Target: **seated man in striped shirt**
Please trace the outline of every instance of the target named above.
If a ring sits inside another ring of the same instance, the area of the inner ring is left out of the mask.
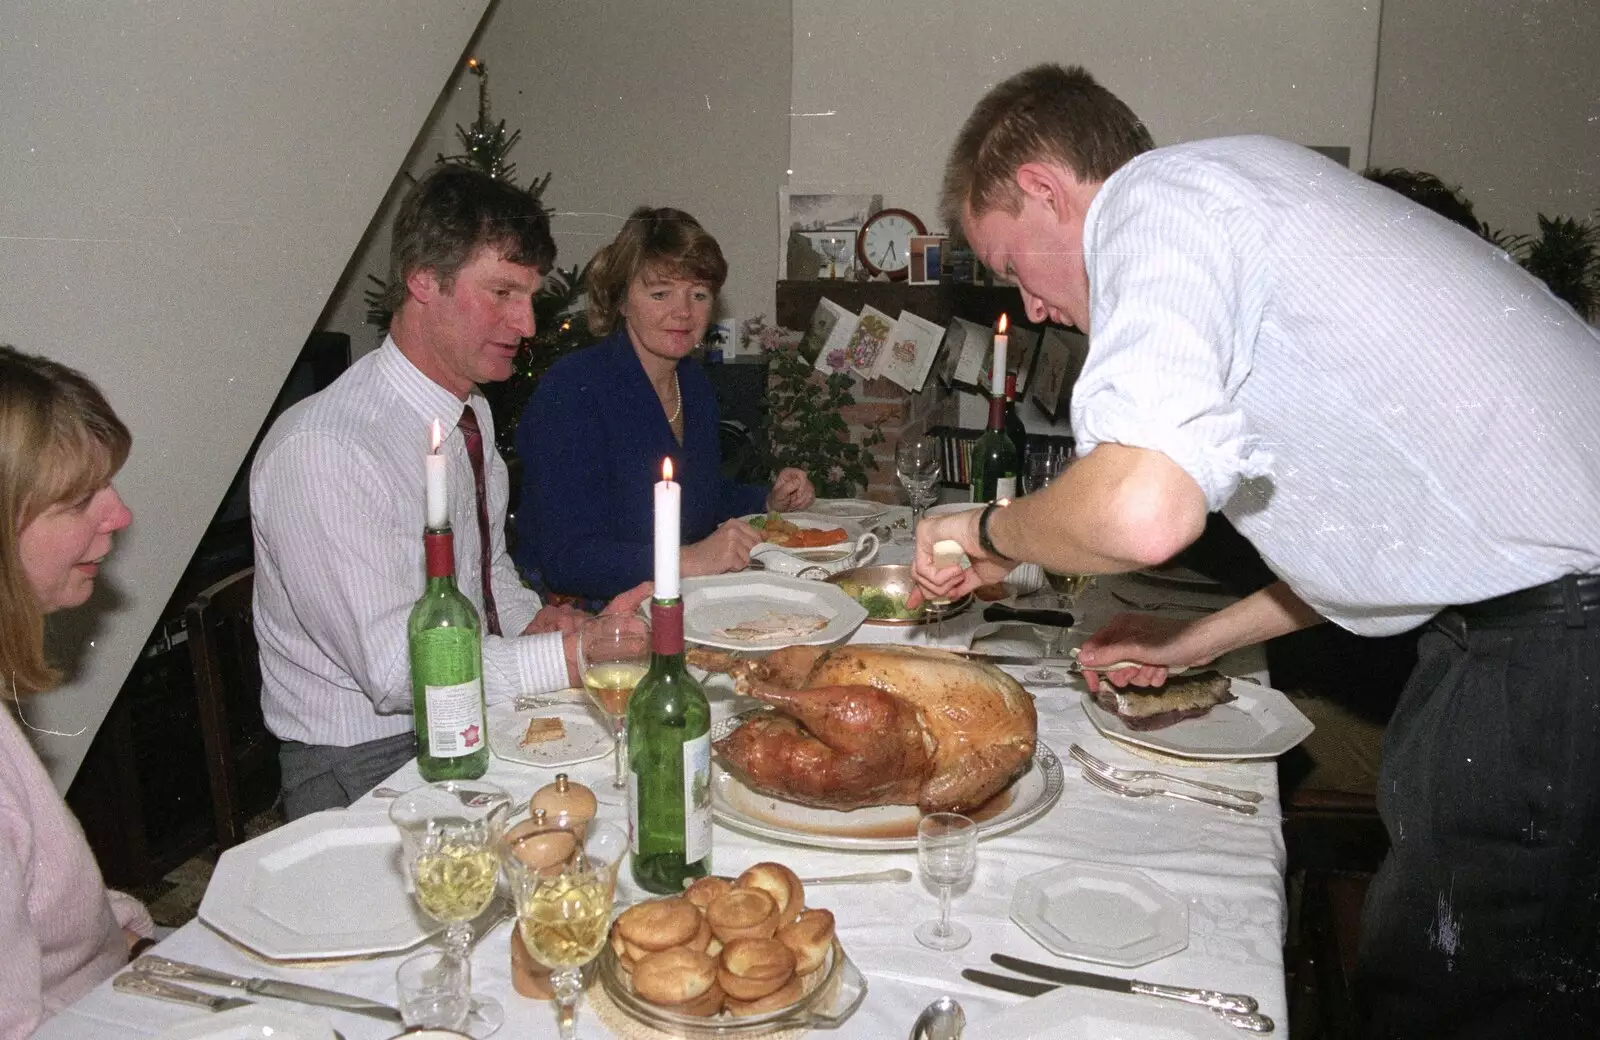
[[[576,685],[575,610],[544,606],[520,581],[505,548],[508,472],[495,446],[491,413],[477,385],[509,378],[520,341],[534,333],[532,299],[556,255],[546,215],[528,192],[463,166],[439,166],[419,181],[403,202],[395,222],[388,289],[394,317],[383,345],[359,360],[332,385],[286,411],[264,438],[251,472],[251,505],[256,556],[255,624],[260,650],[265,721],[280,739],[284,809],[291,819],[322,809],[348,805],[416,755],[406,629],[408,614],[423,588],[424,454],[434,420],[444,429],[458,584],[483,620],[483,685],[488,702]],[[634,609],[646,594],[642,587],[618,598],[609,609]],[[476,461],[470,440],[482,441]]]
[[[1600,364],[1600,332],[1481,237],[1304,148],[1262,136],[1200,141],[1157,149],[1135,114],[1082,70],[1040,65],[995,86],[960,132],[945,174],[944,208],[988,266],[1019,283],[1029,318],[1072,323],[1092,337],[1070,410],[1081,459],[1046,490],[1005,507],[927,520],[917,530],[917,578],[930,595],[958,595],[1029,560],[1066,573],[1114,573],[1162,563],[1198,536],[1208,511],[1222,510],[1282,580],[1227,609],[1193,622],[1123,614],[1083,645],[1082,663],[1147,662],[1109,675],[1112,683],[1160,684],[1168,667],[1207,664],[1228,650],[1329,620],[1361,635],[1386,635],[1424,626],[1417,664],[1385,738],[1379,803],[1392,851],[1369,891],[1359,957],[1369,1036],[1573,1036],[1600,1007]],[[934,564],[932,545],[955,538],[974,562],[969,573]]]

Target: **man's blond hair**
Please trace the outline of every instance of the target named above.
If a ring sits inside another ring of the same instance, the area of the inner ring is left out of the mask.
[[[946,167],[940,209],[948,227],[959,227],[969,211],[974,218],[997,208],[1014,215],[1021,207],[1021,192],[1014,178],[1019,166],[1032,161],[1054,162],[1071,170],[1081,181],[1101,183],[1132,158],[1155,147],[1147,129],[1127,105],[1103,87],[1082,67],[1045,64],[1026,69],[995,86],[981,99],[959,132]]]

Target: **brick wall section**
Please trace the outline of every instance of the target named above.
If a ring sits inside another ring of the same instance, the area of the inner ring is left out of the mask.
[[[928,425],[943,421],[932,417],[948,409],[949,399],[930,379],[930,388],[914,395],[887,379],[880,378],[854,384],[852,391],[857,403],[843,408],[842,415],[849,427],[851,439],[858,443],[864,439],[869,424],[881,420],[885,439],[870,449],[876,463],[869,471],[865,498],[880,502],[905,504],[908,500],[896,476],[894,459],[901,432],[909,426],[921,423]]]

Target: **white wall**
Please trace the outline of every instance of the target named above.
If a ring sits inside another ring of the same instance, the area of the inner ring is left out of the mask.
[[[1364,163],[1372,103],[1379,6],[1376,0],[1078,0],[876,0],[794,0],[793,116],[791,122],[792,184],[813,188],[883,191],[886,204],[910,208],[934,229],[942,166],[959,126],[990,85],[1043,60],[1085,66],[1144,120],[1158,144],[1238,133],[1268,133],[1306,144],[1350,146],[1354,165]]]
[[[1536,213],[1585,217],[1600,207],[1600,4],[1592,0],[1385,0],[1371,151],[1373,164],[1426,170],[1463,187],[1478,216],[1494,226],[1520,232],[1536,231]]]
[[[74,364],[97,380],[136,437],[132,458],[117,482],[136,519],[119,539],[91,608],[66,614],[56,643],[86,640],[79,668],[67,686],[21,705],[29,724],[65,735],[34,734],[59,786],[65,788],[165,603],[333,285],[487,5],[487,0],[279,0],[271,5],[219,0],[104,0],[6,0],[0,42],[0,340]]]
[[[488,65],[493,115],[523,135],[512,155],[519,184],[553,171],[544,199],[557,210],[551,222],[561,267],[580,264],[613,238],[629,211],[640,204],[685,208],[717,237],[731,265],[722,301],[732,314],[773,314],[776,196],[787,166],[791,37],[788,3],[771,0],[654,0],[650,3],[578,0],[560,3],[502,0],[486,19],[475,54]],[[385,277],[389,242],[386,217],[356,261],[324,324],[351,333],[355,343],[373,344],[374,332],[364,327],[366,272]],[[439,152],[457,153],[454,125],[471,123],[476,113],[476,78],[458,74],[448,107],[415,156],[411,171],[422,172]]]

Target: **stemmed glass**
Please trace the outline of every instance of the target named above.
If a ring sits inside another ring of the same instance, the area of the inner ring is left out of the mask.
[[[473,932],[469,924],[487,908],[495,893],[499,871],[498,849],[504,822],[512,804],[506,790],[482,781],[448,780],[422,786],[396,798],[388,815],[401,833],[404,866],[412,882],[416,900],[426,915],[446,925],[443,953],[435,972],[456,974],[460,992],[470,1000],[466,1031],[480,1040],[493,1034],[504,1023],[504,1009],[494,998],[472,993],[468,946]]]
[[[1063,574],[1045,570],[1044,576],[1051,593],[1047,594],[1049,608],[1070,611],[1074,609],[1079,598],[1095,581],[1095,575]],[[1045,658],[1060,656],[1062,642],[1067,630],[1059,626],[1036,626],[1035,631],[1044,644],[1043,654]],[[1060,681],[1056,672],[1041,663],[1039,667],[1022,675],[1024,683],[1046,684]]]
[[[830,261],[830,280],[838,278],[837,265],[845,260],[849,253],[852,240],[841,236],[831,236],[818,239],[818,245],[823,253]]]
[[[914,935],[921,944],[934,950],[947,951],[964,947],[971,939],[970,929],[949,919],[952,887],[969,882],[975,874],[978,827],[972,819],[956,813],[934,813],[923,817],[919,823],[917,835],[919,868],[925,882],[931,882],[939,888],[940,915],[938,920],[925,922],[916,927]]]
[[[1046,487],[1059,473],[1063,467],[1065,460],[1063,456],[1052,452],[1030,452],[1024,460],[1023,487],[1025,494],[1032,494]]]
[[[924,434],[903,437],[896,448],[896,470],[898,478],[906,488],[913,508],[912,527],[913,533],[927,506],[933,502],[933,490],[942,477],[942,446],[939,438]]]
[[[516,903],[519,934],[531,958],[552,971],[551,982],[555,995],[561,1040],[576,1039],[576,1011],[582,988],[582,968],[597,956],[606,942],[619,864],[628,847],[627,834],[614,824],[590,819],[581,829],[581,841],[569,860],[534,870],[513,855],[503,856]],[[557,818],[556,826],[561,828],[564,818]]]
[[[651,648],[649,627],[643,618],[631,613],[612,613],[586,619],[579,628],[578,651],[580,667],[587,695],[611,723],[616,744],[613,788],[626,789],[626,724],[628,703],[634,688],[648,670]]]

